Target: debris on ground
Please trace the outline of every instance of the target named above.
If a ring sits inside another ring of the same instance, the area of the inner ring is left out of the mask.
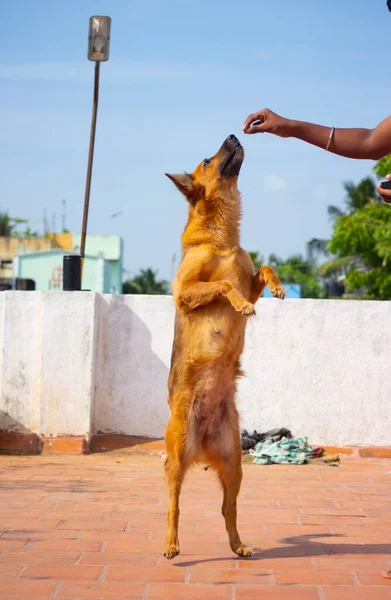
[[[294,437],[289,429],[283,428],[271,430],[265,433],[259,433],[255,430],[251,435],[245,429],[241,436],[242,450],[246,457],[245,462],[251,462],[262,465],[281,464],[293,464],[300,465],[318,461],[331,466],[338,466],[340,459],[339,455],[329,455],[320,447],[312,447],[308,442],[308,438],[304,437]]]
[[[269,431],[265,433],[259,433],[255,430],[251,435],[245,430],[242,432],[241,437],[242,450],[248,450],[255,447],[255,445],[261,442],[265,442],[266,440],[279,441],[284,437],[288,439],[292,438],[292,435],[289,429],[283,428],[278,428]]]

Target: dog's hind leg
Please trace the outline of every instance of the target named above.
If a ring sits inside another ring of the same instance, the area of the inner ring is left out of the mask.
[[[242,557],[251,557],[252,551],[242,543],[237,528],[237,499],[240,490],[242,478],[241,453],[240,439],[238,437],[234,450],[230,456],[224,460],[220,460],[215,466],[223,489],[223,496],[222,513],[224,517],[227,533],[228,533],[230,546],[233,552]]]
[[[166,441],[167,457],[165,463],[165,469],[169,495],[168,523],[167,526],[166,545],[164,555],[166,558],[171,559],[178,555],[180,551],[178,532],[179,516],[179,501],[182,483],[188,466],[186,456],[183,440],[183,432],[177,422],[171,417],[168,423],[166,433]]]

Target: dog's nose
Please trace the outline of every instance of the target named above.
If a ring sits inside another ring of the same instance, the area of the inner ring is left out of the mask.
[[[228,136],[225,142],[226,143],[228,147],[235,147],[239,145],[240,145],[240,143],[236,136],[233,134],[232,134]]]

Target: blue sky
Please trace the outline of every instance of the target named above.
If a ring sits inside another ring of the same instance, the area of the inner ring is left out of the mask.
[[[305,250],[307,239],[331,235],[326,205],[343,203],[343,180],[356,181],[370,173],[373,163],[339,158],[298,141],[241,134],[241,126],[248,113],[266,107],[289,117],[330,125],[372,127],[391,112],[388,75],[391,17],[384,0],[325,1],[305,0],[201,0],[67,0],[13,0],[2,4],[2,33],[0,47],[0,111],[1,209],[31,219],[31,227],[40,229],[44,208],[61,223],[62,198],[67,199],[67,228],[80,232],[92,101],[93,64],[86,59],[88,19],[93,14],[109,14],[112,18],[111,55],[101,70],[101,90],[88,232],[92,234],[121,234],[125,241],[125,267],[130,274],[149,266],[158,269],[161,277],[169,278],[172,254],[181,252],[179,242],[186,218],[186,203],[163,172],[191,171],[205,157],[214,153],[229,133],[238,134],[247,152],[239,184],[243,195],[242,245],[249,250],[259,250],[267,257],[272,251],[283,257]],[[121,216],[111,220],[109,214],[122,210]]]

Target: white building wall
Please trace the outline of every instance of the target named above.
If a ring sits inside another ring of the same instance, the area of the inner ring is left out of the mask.
[[[115,296],[81,292],[3,292],[0,296],[0,430],[38,433],[47,436],[69,435],[84,436],[99,432],[156,437],[163,436],[168,415],[167,384],[173,335],[174,309],[171,296]],[[258,302],[257,316],[249,321],[243,363],[246,376],[239,384],[238,401],[243,427],[262,431],[279,426],[289,427],[296,435],[306,435],[314,442],[323,444],[391,446],[391,302],[373,302],[263,299]]]

